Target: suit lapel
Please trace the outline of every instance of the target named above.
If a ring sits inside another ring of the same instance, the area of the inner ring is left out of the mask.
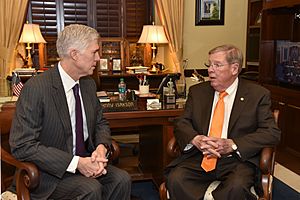
[[[248,90],[244,83],[240,78],[235,98],[231,113],[229,123],[228,130],[229,136],[230,134],[232,129],[236,123],[238,118],[239,118],[240,113],[242,113],[248,100],[249,100],[248,95]]]
[[[66,98],[64,89],[63,87],[61,78],[59,74],[58,68],[56,65],[52,78],[53,90],[52,97],[58,113],[59,113],[59,117],[63,125],[64,131],[63,131],[66,135],[67,140],[66,138],[67,148],[69,153],[73,153],[73,137],[71,123],[69,111]]]
[[[206,111],[203,116],[204,118],[204,124],[203,129],[204,133],[209,134],[208,132],[209,130],[210,118],[212,110],[213,101],[214,97],[214,89],[210,86],[209,88],[208,86],[208,91],[206,92],[206,96],[205,100],[208,102],[205,104],[201,104],[205,106],[206,107],[202,110]]]

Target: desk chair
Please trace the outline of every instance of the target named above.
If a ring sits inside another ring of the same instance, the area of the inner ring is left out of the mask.
[[[1,144],[1,191],[4,191],[1,196],[1,200],[30,200],[30,190],[34,189],[38,186],[39,182],[39,171],[37,167],[32,163],[19,161],[12,156],[10,152],[9,139],[10,128],[15,111],[15,104],[9,104],[2,107],[2,111],[0,113],[0,122]],[[118,158],[120,153],[120,149],[116,142],[113,141],[112,144],[114,150],[112,156],[112,161]],[[14,175],[16,176],[16,194],[9,191],[6,191],[13,181]]]
[[[263,196],[259,196],[256,194],[253,185],[251,188],[251,192],[260,200],[271,200],[272,198],[272,190],[273,182],[272,184],[275,159],[275,152],[274,147],[266,147],[262,149],[260,161],[261,178],[261,182],[263,190]],[[181,155],[180,149],[176,141],[175,137],[173,137],[168,143],[167,149],[167,153],[170,157],[175,158]],[[215,181],[210,184],[210,185],[206,191],[204,198],[204,200],[213,200],[212,191],[217,188],[217,187],[220,183],[220,181]],[[161,200],[165,200],[170,199],[169,196],[166,186],[166,182],[163,182],[160,186],[159,190],[160,198]],[[275,122],[278,123],[279,110],[274,110],[273,114],[275,119]]]

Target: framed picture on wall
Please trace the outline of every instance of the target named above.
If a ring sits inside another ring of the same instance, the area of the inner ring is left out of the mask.
[[[101,58],[100,61],[100,70],[103,71],[107,71],[108,69],[108,59],[105,58]]]
[[[196,14],[195,25],[224,25],[224,16],[225,0],[196,0]]]
[[[119,58],[114,58],[112,61],[112,65],[113,71],[120,71],[121,69],[121,59]]]

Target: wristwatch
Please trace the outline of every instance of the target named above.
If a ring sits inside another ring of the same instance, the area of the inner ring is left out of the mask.
[[[112,150],[111,146],[105,143],[100,143],[103,145],[104,145],[107,150],[105,157],[108,159],[110,159],[112,155]]]
[[[237,146],[234,142],[231,147],[235,153],[235,151],[236,151],[238,147]]]

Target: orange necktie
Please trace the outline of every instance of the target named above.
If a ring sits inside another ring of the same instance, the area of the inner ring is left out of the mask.
[[[214,110],[214,112],[210,129],[209,136],[216,137],[220,138],[221,136],[223,126],[224,118],[224,102],[223,98],[228,94],[224,91],[219,93],[219,99]],[[217,158],[215,157],[207,158],[207,156],[205,155],[202,161],[201,167],[207,172],[215,169],[217,161]]]

